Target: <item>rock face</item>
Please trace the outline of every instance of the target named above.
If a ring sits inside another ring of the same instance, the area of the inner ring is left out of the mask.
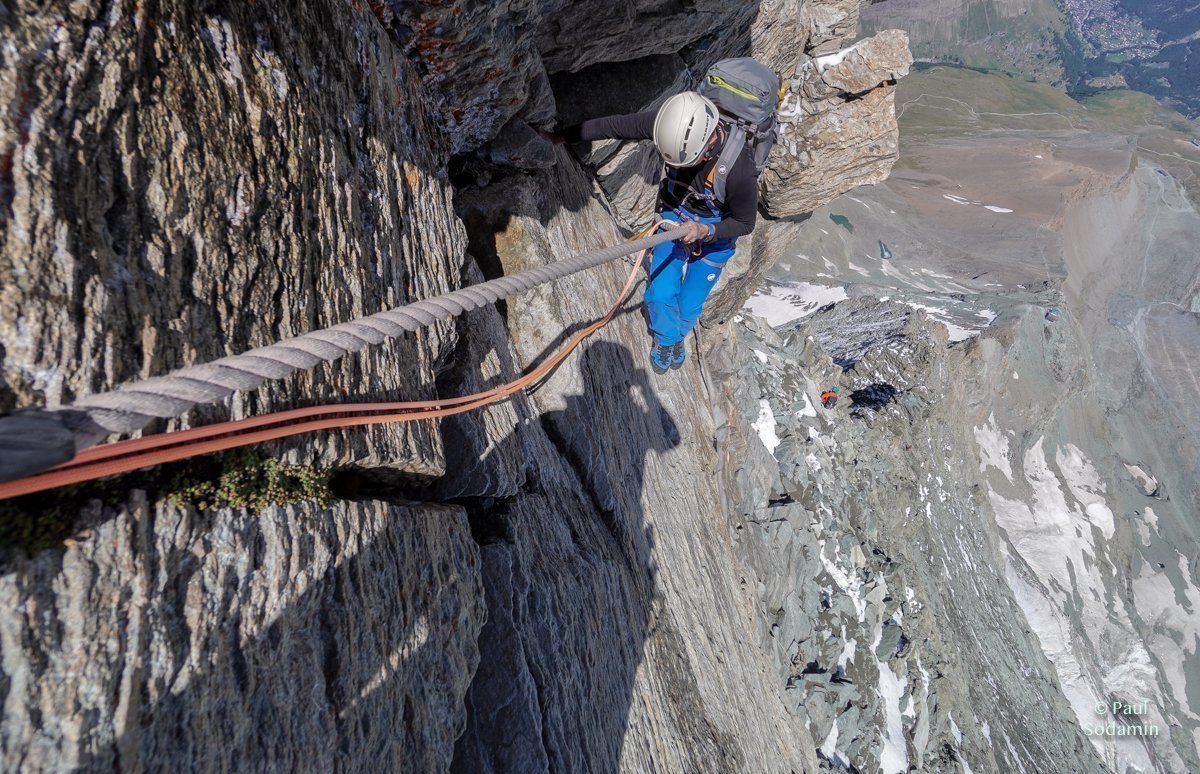
[[[912,62],[904,32],[887,31],[835,53],[805,60],[798,77],[792,80],[780,109],[780,152],[775,154],[760,183],[766,211],[779,218],[804,214],[855,186],[880,182],[889,174],[898,152],[893,86],[897,78],[906,75]]]
[[[295,770],[368,769],[445,770],[465,718],[463,696],[480,656],[476,639],[484,623],[483,567],[462,508],[428,505],[405,507],[382,502],[341,503],[323,512],[313,507],[272,508],[260,513],[184,511],[150,503],[138,492],[117,511],[96,505],[85,517],[96,525],[64,549],[47,551],[7,572],[0,584],[5,613],[0,619],[6,708],[1,741],[5,770],[200,769],[262,765]]]
[[[442,112],[455,153],[474,150],[492,139],[500,127],[514,117],[535,125],[552,123],[556,111],[547,75],[565,71],[577,71],[598,63],[617,63],[676,52],[719,30],[740,33],[759,10],[758,5],[730,0],[707,0],[673,5],[651,0],[625,0],[602,3],[578,3],[567,0],[515,0],[499,3],[480,0],[452,2],[381,2],[381,17],[407,47]],[[782,17],[774,8],[763,8],[773,19]]]
[[[15,47],[0,76],[5,104],[14,106],[2,138],[0,229],[0,346],[4,351],[4,408],[40,402],[58,403],[127,381],[218,357],[456,287],[465,232],[452,214],[452,193],[444,172],[446,143],[411,66],[372,13],[313,0],[276,6],[237,4],[222,12],[202,12],[190,3],[96,2],[72,2],[64,16],[22,4],[3,24],[4,45]],[[185,424],[361,394],[431,397],[431,381],[421,375],[448,354],[447,326],[438,327],[239,397],[232,407],[196,412]],[[292,459],[326,465],[384,466],[435,476],[442,470],[440,442],[430,428],[414,425],[328,435],[287,446]]]
[[[644,367],[645,325],[632,301],[538,390],[457,419],[314,435],[270,448],[293,462],[355,469],[367,482],[362,499],[263,511],[178,509],[137,490],[87,507],[70,542],[29,556],[9,549],[0,579],[0,667],[5,698],[0,751],[9,769],[236,769],[814,771],[821,765],[809,725],[829,717],[794,700],[795,657],[768,635],[787,587],[819,607],[810,582],[764,554],[771,570],[751,567],[741,513],[784,484],[760,450],[748,464],[722,446],[746,435],[727,377],[713,378],[693,344],[686,368],[654,383]],[[0,336],[5,368],[4,409],[74,397],[620,240],[648,181],[644,148],[600,170],[600,187],[566,150],[540,144],[529,128],[554,119],[556,84],[604,65],[655,56],[663,89],[723,55],[752,53],[793,72],[808,42],[837,49],[852,32],[853,4],[699,2],[586,5],[544,2],[207,4],[92,0],[51,11],[29,2],[1,14],[0,94],[8,108],[0,137]],[[610,304],[628,267],[618,262],[182,419],[179,425],[334,400],[386,400],[458,395],[510,380]],[[880,727],[894,743],[892,702],[862,693],[860,741],[831,748],[879,758]],[[893,625],[873,645],[882,654],[900,643]]]
[[[552,769],[747,771],[815,768],[813,749],[803,725],[783,708],[772,673],[763,671],[753,631],[754,598],[738,579],[720,477],[709,441],[715,431],[708,414],[693,405],[706,388],[701,372],[692,370],[672,384],[653,384],[642,362],[645,325],[635,305],[628,306],[583,352],[576,367],[566,366],[526,405],[507,439],[489,441],[478,434],[447,467],[472,471],[452,485],[456,493],[482,498],[477,520],[488,525],[484,564],[497,572],[489,581],[489,620],[481,640],[481,666],[468,698],[469,720],[454,765],[460,771]],[[494,271],[513,273],[568,251],[588,249],[620,239],[593,185],[562,150],[555,168],[461,191],[458,207],[471,235],[471,254]],[[630,267],[621,264],[588,276],[577,276],[508,301],[504,316],[487,309],[467,317],[474,346],[499,353],[499,364],[538,360],[562,338],[563,325],[588,320],[577,310],[599,309],[616,295]],[[702,568],[720,566],[731,571],[714,577]],[[515,458],[524,461],[516,471],[506,465]],[[465,419],[458,432],[470,436]]]
[[[735,532],[748,567],[755,568],[765,617],[758,625],[786,679],[786,703],[806,715],[821,757],[832,768],[893,771],[1013,770],[1032,769],[1051,758],[1062,771],[1098,770],[1102,762],[1057,688],[1055,673],[1033,640],[1022,636],[1026,619],[1005,585],[1004,570],[984,559],[999,552],[1002,540],[991,522],[979,518],[984,477],[972,451],[971,425],[944,419],[961,416],[971,401],[971,385],[954,375],[973,372],[979,351],[946,348],[945,330],[907,306],[859,298],[807,317],[805,325],[780,335],[756,318],[740,317],[727,340],[713,340],[706,363],[725,390],[730,413],[722,443],[727,467],[741,465]],[[823,408],[817,396],[836,385],[842,397],[835,409]]]

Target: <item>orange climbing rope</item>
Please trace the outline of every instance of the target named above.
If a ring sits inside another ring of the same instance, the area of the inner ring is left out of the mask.
[[[580,331],[558,352],[517,380],[483,392],[444,400],[323,405],[275,412],[254,417],[112,443],[85,450],[68,462],[39,474],[0,484],[0,501],[11,498],[221,451],[319,430],[437,418],[462,413],[494,403],[533,384],[551,372],[583,341],[611,321],[634,287],[645,256],[644,250],[637,255],[625,285],[606,314]],[[669,222],[660,221],[633,237],[639,238]]]

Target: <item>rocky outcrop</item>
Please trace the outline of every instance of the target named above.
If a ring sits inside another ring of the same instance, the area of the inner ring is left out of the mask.
[[[859,298],[817,313],[796,329],[778,334],[755,317],[738,318],[728,339],[712,338],[707,361],[727,400],[726,470],[738,470],[735,533],[760,595],[760,634],[785,676],[788,707],[805,715],[823,761],[831,768],[892,771],[1035,770],[1051,759],[1064,771],[1098,770],[1101,760],[1078,724],[1035,640],[1020,636],[1028,625],[1006,584],[1004,569],[984,559],[1003,551],[995,525],[981,516],[984,476],[972,450],[971,427],[958,421],[974,398],[963,373],[975,373],[978,349],[947,349],[944,329],[908,306]],[[823,408],[817,395],[837,385],[842,399],[834,409]]]
[[[95,504],[83,516],[92,526],[66,545],[9,568],[0,581],[0,633],[6,709],[0,739],[6,771],[182,769],[270,766],[295,770],[370,769],[445,770],[465,719],[463,698],[479,657],[477,638],[485,618],[482,561],[462,508],[428,505],[406,507],[382,502],[340,503],[325,511],[303,505],[260,512],[180,510],[133,492],[127,505],[114,509]]]
[[[809,37],[809,47],[814,55],[830,53],[839,49],[851,38],[857,34],[860,10],[865,3],[860,0],[830,0],[826,2],[808,4],[806,8],[806,25],[811,31]]]
[[[4,357],[4,406],[59,403],[128,381],[223,356],[456,287],[465,238],[452,209],[444,136],[409,63],[370,11],[316,1],[281,4],[236,4],[219,13],[185,3],[94,2],[72,2],[64,15],[25,3],[1,24],[7,47],[0,81],[4,105],[12,105],[0,144],[0,277],[0,343]],[[231,406],[200,410],[181,422],[191,424],[367,393],[382,398],[431,397],[429,372],[450,350],[444,324],[235,398]],[[385,466],[418,475],[435,476],[443,470],[439,440],[427,425],[400,425],[344,432],[284,445],[293,460],[325,465]]]
[[[791,81],[780,110],[780,152],[775,154],[761,181],[765,210],[778,218],[805,214],[853,187],[881,182],[890,172],[898,151],[894,98],[894,81],[907,73],[912,62],[905,34],[898,31],[886,31],[833,54],[806,59],[797,77]]]

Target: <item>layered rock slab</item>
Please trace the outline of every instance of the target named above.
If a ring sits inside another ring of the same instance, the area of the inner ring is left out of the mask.
[[[231,354],[450,289],[457,284],[464,232],[452,213],[444,170],[447,148],[418,78],[375,15],[365,10],[308,0],[281,5],[241,4],[206,11],[188,3],[76,2],[60,13],[33,3],[19,3],[2,28],[9,52],[0,68],[0,98],[16,107],[0,130],[0,342],[5,364],[0,406],[57,404],[129,381]],[[352,396],[432,397],[431,369],[447,354],[447,327],[439,325],[234,398],[225,406],[198,409],[173,427]],[[440,447],[426,425],[408,424],[325,434],[320,439],[276,444],[294,461],[391,467],[430,477],[441,472]]]
[[[253,514],[225,509],[206,513],[149,502],[135,491],[128,506],[116,509],[92,505],[90,533],[62,548],[14,563],[1,578],[0,657],[5,679],[5,718],[0,734],[4,768],[11,770],[122,770],[279,768],[299,770],[446,769],[464,721],[463,695],[480,656],[475,642],[485,618],[480,557],[462,509],[442,506],[403,507],[380,502],[338,503],[325,510],[305,504]]]
[[[525,455],[524,479],[506,479],[504,464],[475,479],[482,485],[472,521],[484,528],[491,619],[484,634],[483,662],[467,700],[472,711],[455,766],[464,772],[510,762],[570,769],[590,765],[627,770],[751,771],[779,769],[812,770],[817,766],[805,730],[787,715],[751,628],[755,615],[733,554],[710,444],[714,430],[698,397],[706,394],[702,371],[690,365],[669,380],[653,381],[643,359],[649,338],[636,304],[626,304],[611,323],[532,395],[533,421],[518,420],[511,439],[493,439],[491,447]],[[510,177],[461,194],[459,208],[472,233],[472,247],[494,271],[509,273],[620,239],[600,197],[585,175],[563,152],[553,169]],[[496,315],[492,323],[471,321],[483,350],[508,349],[518,365],[538,360],[613,301],[630,267],[618,262],[508,300],[502,322],[495,310],[474,311],[469,318]],[[495,708],[500,695],[512,700],[506,723]]]

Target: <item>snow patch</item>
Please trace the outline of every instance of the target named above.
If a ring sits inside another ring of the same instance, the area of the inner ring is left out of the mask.
[[[949,317],[949,313],[944,309],[914,302],[905,302],[908,306],[926,311],[931,319],[944,325],[948,329],[950,342],[959,342],[978,335],[979,331],[965,328],[952,321]]]
[[[863,597],[862,592],[863,582],[859,574],[853,566],[847,571],[839,567],[837,563],[840,553],[838,544],[834,543],[834,558],[831,559],[825,555],[825,541],[821,541],[820,558],[826,571],[842,591],[849,596],[855,608],[859,622],[865,621],[866,601]],[[878,643],[876,642],[872,647],[872,652]]]
[[[1139,614],[1145,622],[1153,622],[1155,631],[1151,646],[1179,707],[1195,720],[1200,718],[1190,707],[1187,691],[1189,675],[1193,681],[1195,661],[1198,655],[1197,644],[1200,640],[1200,615],[1195,614],[1200,608],[1200,590],[1192,578],[1186,557],[1177,553],[1177,565],[1159,570],[1155,564],[1145,562],[1133,583],[1134,599]]]
[[[1106,540],[1112,538],[1115,531],[1115,521],[1113,513],[1107,506],[1104,494],[1107,487],[1101,482],[1099,474],[1086,458],[1078,447],[1068,444],[1065,448],[1057,450],[1056,461],[1065,478],[1068,487],[1077,501],[1084,506],[1084,511],[1089,521],[1100,529]]]
[[[877,661],[879,676],[877,692],[884,705],[886,732],[880,756],[880,763],[882,774],[902,774],[908,771],[907,749],[903,731],[903,715],[899,705],[908,682],[895,675],[887,661]],[[882,625],[876,631],[876,640],[872,647],[873,653],[882,635]]]
[[[845,58],[849,54],[857,49],[858,45],[857,43],[846,48],[830,54],[816,57],[812,60],[818,73],[820,73],[829,68],[840,64]]]
[[[762,317],[774,328],[802,318],[831,303],[835,303],[848,299],[848,295],[843,287],[832,287],[802,282],[796,282],[770,286],[759,290],[746,301],[744,308],[753,314]]]
[[[833,724],[829,733],[819,749],[823,756],[835,765],[844,770],[850,770],[850,765],[848,760],[845,755],[836,749],[838,734],[837,718],[835,716]]]
[[[853,662],[856,654],[857,645],[854,639],[845,640],[842,652],[839,657],[837,664],[844,672],[847,664]],[[845,639],[845,628],[843,625],[842,630],[843,639]]]
[[[768,400],[760,399],[760,413],[753,426],[769,453],[773,455],[780,442],[776,432],[776,421]]]
[[[1138,465],[1133,465],[1125,464],[1124,467],[1137,481],[1145,493],[1150,494],[1157,492],[1159,485],[1157,479],[1151,475]]]

